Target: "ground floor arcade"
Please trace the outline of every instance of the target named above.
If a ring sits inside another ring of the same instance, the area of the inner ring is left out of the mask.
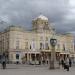
[[[43,51],[39,52],[21,52],[18,51],[14,52],[10,52],[9,55],[9,61],[22,63],[26,64],[24,63],[32,64],[32,63],[36,64],[40,63],[41,64],[49,64],[51,57],[51,52],[47,52]],[[59,61],[61,61],[59,60],[63,58],[64,59],[68,56],[69,56],[71,55],[67,53],[63,53],[57,52],[55,53],[56,57],[56,60]]]

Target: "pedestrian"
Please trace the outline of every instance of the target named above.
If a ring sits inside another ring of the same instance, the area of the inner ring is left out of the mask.
[[[65,70],[66,68],[66,61],[64,59],[64,63],[63,66]]]
[[[41,61],[39,59],[39,65],[41,65]]]
[[[42,63],[45,64],[45,60],[43,60]]]
[[[69,71],[69,58],[66,58],[64,61],[64,69],[68,69],[66,70]]]
[[[64,60],[62,58],[61,63],[62,67],[64,67]]]
[[[3,53],[2,60],[2,66],[4,70],[6,67],[6,60],[5,53]]]
[[[3,69],[7,68],[6,67],[6,63],[7,62],[3,61],[2,64]]]
[[[69,67],[73,66],[72,65],[72,62],[70,58],[69,59]]]
[[[47,63],[48,65],[48,61],[49,61],[47,57]]]

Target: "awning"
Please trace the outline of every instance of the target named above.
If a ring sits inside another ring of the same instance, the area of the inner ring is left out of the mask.
[[[61,51],[60,54],[70,54],[70,52],[68,51]]]
[[[60,54],[71,54],[68,52],[60,52]]]

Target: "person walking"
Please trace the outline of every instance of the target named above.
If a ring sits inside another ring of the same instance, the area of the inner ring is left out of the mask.
[[[66,58],[64,61],[64,69],[68,69],[66,70],[69,71],[69,58]]]
[[[47,57],[47,65],[49,61]]]
[[[72,65],[72,62],[70,57],[69,59],[69,67],[73,66]]]
[[[64,67],[64,60],[62,58],[61,63],[62,67]]]
[[[6,69],[6,60],[5,53],[3,53],[2,60],[2,65],[3,69]]]

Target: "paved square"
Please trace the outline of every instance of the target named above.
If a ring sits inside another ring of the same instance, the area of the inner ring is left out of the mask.
[[[17,65],[13,64],[11,65],[7,65],[7,69],[3,70],[1,67],[1,64],[0,67],[0,75],[75,75],[75,67],[70,68],[70,71],[67,71],[63,69],[62,68],[53,70],[49,70],[49,67],[47,66],[42,66],[44,65],[39,66],[31,65]]]

